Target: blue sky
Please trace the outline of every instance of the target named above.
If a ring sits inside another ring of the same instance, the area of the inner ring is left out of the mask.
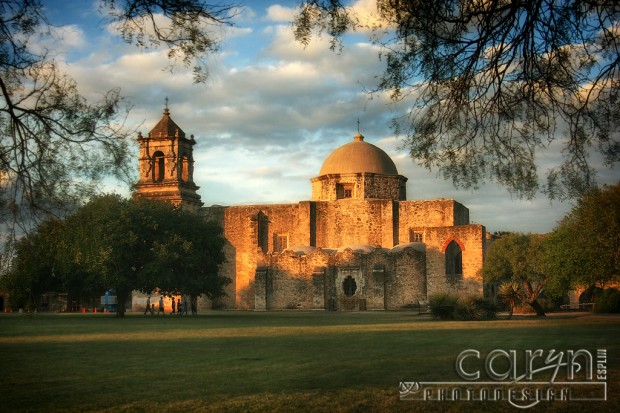
[[[196,135],[194,180],[201,188],[199,192],[205,204],[237,205],[263,203],[288,203],[311,199],[311,187],[309,179],[317,175],[324,160],[331,151],[350,141],[357,132],[357,119],[367,141],[381,147],[394,159],[400,174],[409,178],[407,185],[408,199],[453,198],[469,207],[472,222],[484,224],[489,231],[548,232],[571,209],[571,203],[551,202],[542,194],[532,201],[513,199],[505,189],[494,183],[487,183],[476,191],[457,190],[434,171],[430,172],[419,166],[400,148],[401,141],[390,129],[390,120],[403,110],[383,95],[368,95],[364,91],[374,86],[375,78],[382,70],[377,48],[360,35],[350,38],[341,54],[331,53],[327,39],[316,39],[305,49],[293,39],[290,23],[296,1],[248,1],[235,18],[235,27],[222,31],[221,52],[207,58],[210,76],[205,85],[193,84],[191,71],[179,69],[171,73],[166,70],[168,63],[164,50],[142,50],[125,44],[104,25],[94,0],[77,1],[44,0],[51,22],[63,27],[57,40],[47,45],[64,65],[65,70],[77,81],[83,95],[90,99],[96,99],[109,89],[119,87],[132,109],[126,123],[146,134],[160,119],[166,95],[172,117],[186,133]],[[620,176],[618,169],[600,172],[599,183],[616,183]],[[541,173],[558,154],[549,151],[541,157]],[[360,11],[371,11],[375,0],[360,0],[356,5]],[[109,188],[121,193],[128,193],[128,189],[111,183]]]

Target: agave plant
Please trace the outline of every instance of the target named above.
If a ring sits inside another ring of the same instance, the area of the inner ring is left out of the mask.
[[[509,308],[509,312],[508,319],[512,317],[514,308],[522,302],[524,298],[524,293],[522,288],[520,284],[514,281],[506,281],[499,286],[498,292],[498,296],[499,300]]]

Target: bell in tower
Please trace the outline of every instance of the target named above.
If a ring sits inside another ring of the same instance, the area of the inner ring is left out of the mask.
[[[196,211],[203,205],[197,192],[199,188],[193,181],[193,147],[196,142],[192,134],[188,139],[183,131],[172,119],[166,103],[162,118],[146,137],[139,133],[137,139],[140,147],[139,164],[140,177],[136,187],[135,197],[166,201],[184,209]]]

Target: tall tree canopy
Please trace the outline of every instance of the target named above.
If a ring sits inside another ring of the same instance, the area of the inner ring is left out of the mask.
[[[355,8],[337,0],[305,0],[294,22],[296,38],[306,45],[317,32],[328,32],[334,47],[348,30],[373,29],[372,40],[381,47],[380,58],[385,60],[386,67],[378,86],[378,91],[389,92],[394,100],[406,99],[411,108],[405,116],[394,120],[396,131],[405,134],[405,146],[413,157],[429,169],[436,167],[457,186],[474,188],[486,179],[496,180],[518,196],[532,198],[539,189],[545,190],[550,198],[578,197],[595,185],[595,173],[590,157],[596,150],[607,168],[613,166],[620,156],[620,8],[617,1],[496,0],[449,0],[425,1],[377,0],[377,15],[371,20],[357,14]],[[547,173],[546,182],[539,180],[536,155],[542,152],[552,153],[560,159]]]
[[[116,290],[118,302],[118,314],[123,316],[126,302],[133,290],[148,292],[158,289],[164,293],[180,292],[194,296],[205,294],[211,298],[223,296],[223,287],[231,281],[219,275],[219,267],[224,261],[224,241],[221,228],[197,215],[179,210],[164,202],[127,200],[115,195],[107,195],[96,198],[62,221],[55,220],[42,224],[36,232],[26,237],[18,243],[18,252],[8,276],[3,279],[3,284],[14,297],[23,299],[23,304],[31,304],[37,295],[54,289],[82,295],[99,294],[111,288]]]
[[[101,179],[111,176],[129,181],[131,176],[127,137],[132,131],[123,124],[123,102],[119,88],[102,92],[100,102],[90,102],[81,95],[77,83],[60,69],[53,51],[44,49],[44,39],[54,39],[56,29],[46,18],[41,0],[2,0],[0,4],[0,212],[0,223],[36,224],[38,218],[52,214],[61,215],[95,192]],[[204,80],[205,74],[204,57],[217,49],[219,36],[213,29],[228,24],[236,9],[223,5],[210,5],[198,0],[145,1],[141,0],[102,0],[101,7],[105,23],[113,23],[121,36],[128,42],[142,48],[166,47],[172,68],[176,65],[194,66],[195,80]]]
[[[579,287],[588,288],[592,286],[603,287],[611,281],[620,281],[620,183],[615,185],[593,190],[580,199],[571,212],[563,219],[546,240],[545,260],[549,269],[553,271],[554,277],[553,288],[562,294],[571,289]]]

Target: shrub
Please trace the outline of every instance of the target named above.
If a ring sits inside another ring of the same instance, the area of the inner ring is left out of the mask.
[[[468,296],[460,299],[456,308],[455,315],[455,320],[474,321],[494,319],[497,311],[495,304],[491,300],[475,296]]]
[[[494,319],[496,315],[497,309],[492,300],[477,296],[468,296],[460,298],[454,294],[446,293],[442,293],[431,297],[429,301],[430,310],[433,317],[445,320],[455,320],[472,321]]]
[[[450,320],[455,318],[455,311],[458,304],[458,298],[456,295],[448,293],[442,293],[430,297],[429,301],[429,305],[431,313],[434,318],[438,318],[444,320]]]
[[[593,312],[600,313],[616,313],[620,312],[620,291],[614,288],[606,289],[600,294],[595,298]]]
[[[480,297],[476,297],[476,303],[479,307],[482,313],[482,320],[488,320],[496,318],[496,314],[498,310],[497,306],[493,300],[486,298]]]

